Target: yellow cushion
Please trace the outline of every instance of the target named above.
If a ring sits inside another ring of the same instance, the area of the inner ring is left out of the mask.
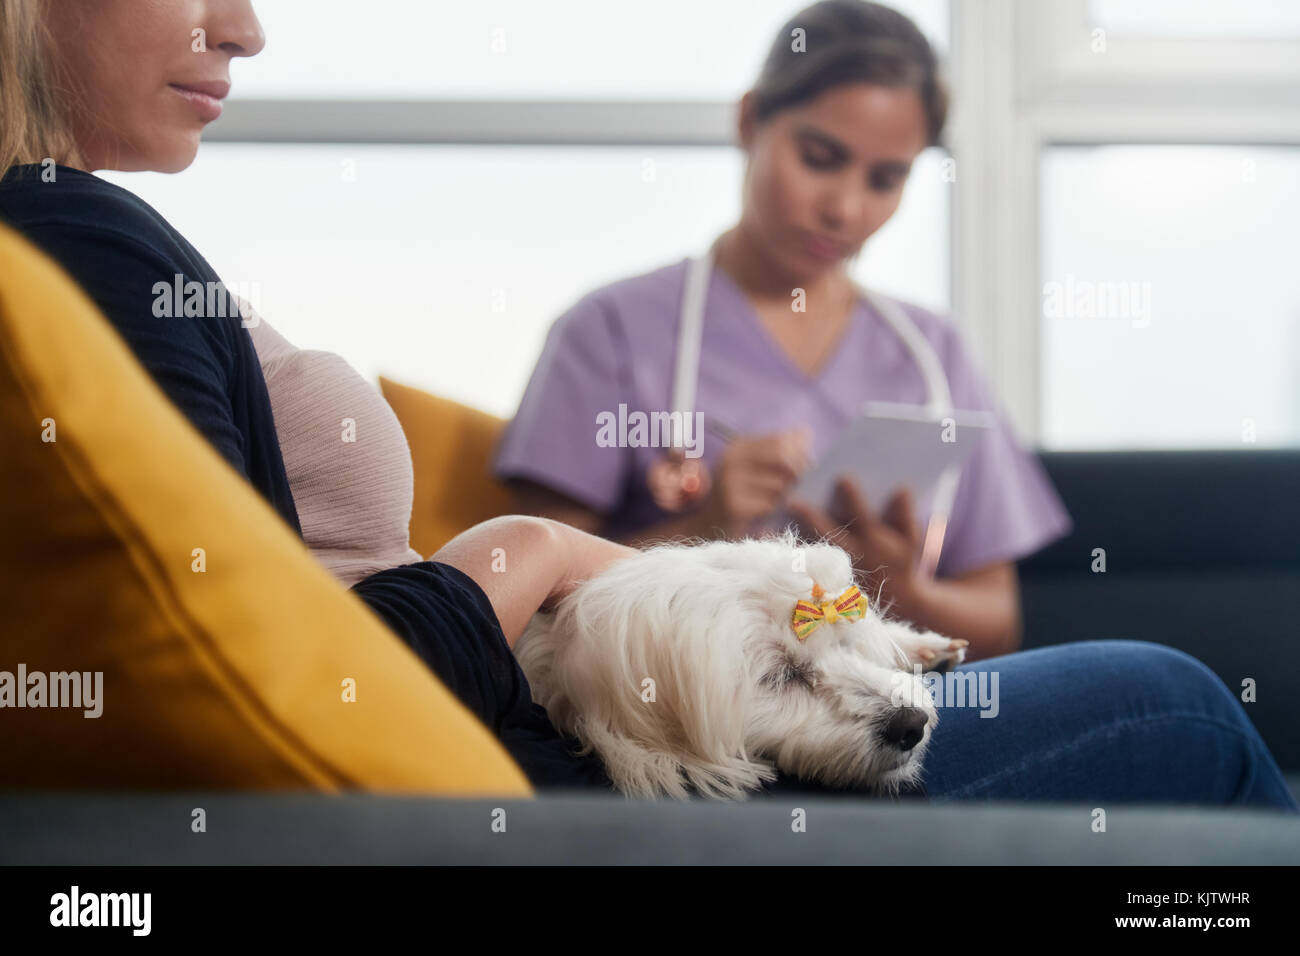
[[[87,719],[84,708],[0,708],[0,764],[6,785],[113,788],[190,787],[377,791],[450,795],[530,795],[526,778],[491,734],[360,601],[332,578],[264,501],[171,405],[95,307],[53,263],[8,229],[0,228],[0,614],[0,672],[102,672],[102,716]],[[206,571],[194,571],[194,549],[203,549]],[[355,702],[344,701],[348,683],[355,687]]]
[[[411,546],[427,558],[463,530],[483,521],[515,511],[508,488],[491,475],[490,460],[506,421],[481,411],[380,376],[379,382],[384,396],[399,419],[411,449],[415,482],[413,510],[410,528]]]

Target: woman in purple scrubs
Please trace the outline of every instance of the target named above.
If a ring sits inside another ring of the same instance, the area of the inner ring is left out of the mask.
[[[741,101],[738,136],[747,156],[741,219],[714,243],[715,265],[706,281],[694,407],[709,425],[699,446],[702,475],[671,503],[651,491],[657,477],[682,475],[663,468],[663,447],[618,447],[596,440],[598,415],[671,409],[680,312],[689,259],[617,282],[588,294],[555,323],[516,416],[497,451],[496,474],[514,484],[524,509],[632,544],[669,536],[736,537],[792,519],[817,536],[848,526],[838,539],[896,614],[925,627],[971,641],[971,660],[1019,647],[1019,603],[1015,562],[1068,532],[1071,522],[1039,463],[1021,447],[951,322],[918,307],[899,304],[944,368],[954,408],[994,412],[995,428],[980,440],[961,473],[934,576],[916,567],[928,514],[916,514],[907,491],[888,501],[867,501],[850,477],[830,515],[789,495],[812,455],[822,455],[867,400],[924,405],[928,386],[917,360],[882,314],[857,293],[844,264],[894,215],[915,156],[939,140],[948,104],[933,53],[920,32],[900,13],[853,1],[819,6],[794,18],[779,35],[756,86]],[[804,289],[806,311],[793,311],[795,289]],[[804,49],[790,39],[802,27]]]
[[[740,102],[739,136],[747,157],[741,220],[713,244],[714,266],[706,276],[695,404],[710,426],[699,448],[705,469],[665,468],[662,447],[621,447],[597,440],[598,415],[673,410],[679,318],[690,262],[680,261],[593,291],[555,322],[521,404],[498,449],[495,472],[518,489],[521,508],[632,544],[675,535],[738,536],[789,516],[818,536],[848,525],[836,541],[852,553],[858,571],[884,570],[883,598],[896,614],[929,629],[971,640],[969,661],[956,669],[989,690],[996,703],[980,708],[943,700],[926,765],[925,788],[931,798],[1255,803],[1296,810],[1281,773],[1232,693],[1208,668],[1183,652],[1141,641],[1092,641],[1020,652],[1019,595],[1014,562],[1068,532],[1070,519],[1038,463],[1019,444],[951,323],[922,309],[900,305],[943,366],[954,408],[993,411],[997,422],[962,470],[934,578],[916,570],[922,522],[906,492],[887,502],[868,502],[850,481],[830,514],[791,498],[790,490],[812,455],[822,453],[865,400],[925,404],[928,386],[916,359],[882,315],[857,294],[843,264],[895,213],[914,157],[940,138],[947,102],[931,48],[913,24],[895,11],[859,0],[827,0],[797,14],[779,33],[757,84]],[[806,313],[791,310],[794,289],[806,291]],[[773,790],[802,789],[787,778]]]

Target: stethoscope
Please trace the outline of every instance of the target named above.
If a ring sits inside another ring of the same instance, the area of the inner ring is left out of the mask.
[[[671,402],[672,422],[684,422],[694,410],[700,360],[704,313],[709,283],[715,266],[716,241],[704,255],[690,258],[682,296]],[[938,355],[908,315],[894,300],[875,294],[854,281],[854,290],[887,322],[912,355],[926,383],[928,397],[923,411],[936,422],[954,413],[948,379]],[[706,491],[710,480],[703,458],[689,459],[673,453],[652,465],[646,479],[657,504],[665,511],[677,511]],[[934,575],[960,477],[960,467],[946,469],[937,484],[918,565],[926,575]],[[674,446],[681,449],[680,435],[674,435]]]

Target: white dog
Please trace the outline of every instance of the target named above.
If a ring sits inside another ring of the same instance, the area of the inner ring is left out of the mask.
[[[539,702],[559,729],[574,736],[601,757],[615,786],[628,796],[687,798],[691,790],[711,797],[742,798],[781,772],[839,787],[896,793],[902,784],[916,781],[938,713],[913,664],[927,670],[962,662],[966,644],[883,617],[855,587],[849,555],[829,543],[804,544],[789,530],[782,535],[734,542],[659,545],[618,563],[576,589],[552,611],[536,614],[518,643],[515,652]]]

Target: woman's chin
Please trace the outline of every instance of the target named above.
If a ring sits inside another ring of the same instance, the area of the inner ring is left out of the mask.
[[[152,163],[145,168],[162,173],[179,173],[193,164],[198,152],[202,130],[189,133],[182,137],[177,137],[175,142],[167,144],[167,148],[159,150]]]
[[[125,148],[92,150],[86,168],[93,170],[112,170],[126,172],[149,171],[163,173],[178,173],[189,167],[196,158],[200,143],[201,130],[174,133],[145,150],[138,150]]]

